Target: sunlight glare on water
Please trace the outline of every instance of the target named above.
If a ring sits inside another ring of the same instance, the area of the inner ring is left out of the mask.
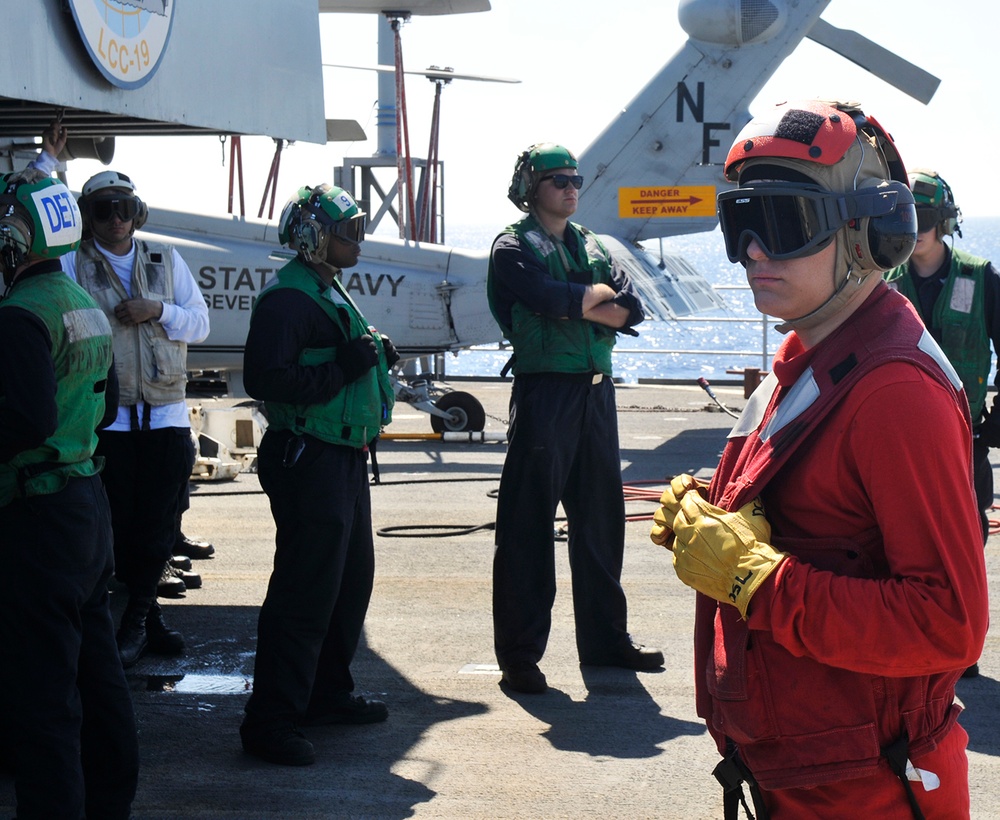
[[[249,693],[252,688],[252,679],[244,675],[202,674],[183,674],[179,675],[151,675],[146,678],[145,690],[151,692],[215,695],[242,694]]]
[[[664,239],[663,252],[684,256],[714,286],[724,288],[722,295],[729,308],[729,316],[747,320],[739,323],[714,321],[712,315],[702,321],[668,322],[650,321],[639,325],[639,337],[620,336],[616,345],[614,362],[615,376],[633,384],[640,379],[668,379],[685,380],[734,378],[725,371],[745,367],[768,368],[773,354],[783,337],[769,324],[766,349],[768,357],[765,364],[762,316],[756,309],[741,266],[728,262],[720,231]],[[964,238],[956,239],[957,247],[1000,264],[1000,217],[967,217],[962,224]],[[498,376],[511,353],[492,349],[471,349],[445,359],[446,374],[456,376]],[[498,229],[477,226],[449,228],[448,244],[463,248],[488,249]],[[659,242],[644,243],[655,255],[659,250]],[[723,354],[668,352],[681,351],[728,351]],[[653,353],[629,353],[630,350],[657,351]],[[737,355],[732,351],[743,351],[749,355]]]

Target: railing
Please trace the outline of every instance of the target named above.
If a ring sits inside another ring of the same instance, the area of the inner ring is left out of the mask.
[[[739,324],[746,325],[761,324],[761,337],[760,346],[757,350],[728,348],[724,349],[688,349],[673,347],[644,348],[616,347],[613,353],[621,355],[638,355],[730,356],[737,359],[758,360],[760,370],[769,371],[772,355],[769,350],[769,331],[779,320],[759,313],[753,316],[700,316],[678,317],[670,321],[680,324]],[[732,291],[749,292],[750,288],[746,285],[712,285],[715,291]]]
[[[723,322],[761,322],[762,326],[761,341],[761,348],[757,351],[721,351],[720,356],[727,352],[733,355],[750,357],[758,355],[761,357],[761,370],[769,370],[771,355],[769,351],[769,328],[777,321],[772,317],[761,313],[757,318],[737,317],[719,319]],[[737,291],[746,292],[750,290],[749,285],[714,285],[713,289],[719,291]],[[679,319],[677,321],[694,321],[694,317]]]
[[[780,320],[758,313],[753,316],[700,316],[678,317],[669,321],[681,324],[708,324],[717,325],[724,324],[761,325],[760,347],[756,349],[739,349],[733,348],[719,349],[668,347],[643,348],[631,347],[621,344],[613,349],[615,357],[636,355],[649,356],[679,355],[684,356],[725,356],[735,358],[734,369],[740,361],[747,361],[746,368],[759,368],[760,372],[770,370],[772,355],[769,349],[770,330]],[[510,353],[509,344],[501,343],[494,345],[477,345],[474,350],[488,352],[493,351]],[[443,377],[445,368],[445,355],[439,355],[434,358],[434,368],[432,372],[439,378]],[[747,285],[713,285],[714,290],[742,291],[746,292],[750,290]]]
[[[616,349],[612,352],[620,354],[665,355],[728,355],[741,358],[747,358],[760,357],[760,370],[769,370],[771,355],[768,348],[768,327],[774,323],[771,317],[762,317],[758,319],[735,317],[714,317],[710,319],[694,317],[681,317],[671,320],[681,323],[704,323],[710,320],[713,324],[726,323],[734,323],[747,324],[762,322],[761,346],[760,350],[708,349],[696,349],[628,348]]]

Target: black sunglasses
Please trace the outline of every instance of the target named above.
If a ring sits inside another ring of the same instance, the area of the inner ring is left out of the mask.
[[[577,190],[581,189],[584,181],[584,177],[579,175],[553,174],[542,177],[541,181],[551,180],[555,188],[560,189],[565,189],[570,183]]]

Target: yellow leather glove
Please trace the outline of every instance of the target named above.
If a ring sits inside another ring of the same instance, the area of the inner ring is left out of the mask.
[[[736,606],[745,621],[750,600],[759,587],[787,556],[770,546],[771,530],[759,498],[745,505],[736,512],[730,512],[711,504],[697,493],[686,493],[680,500],[679,509],[673,521],[674,535],[673,564],[678,577],[687,585],[718,601]]]
[[[688,491],[695,490],[703,497],[707,496],[708,485],[688,474],[681,474],[672,478],[670,485],[661,496],[660,501],[661,507],[653,514],[654,524],[649,535],[653,542],[672,550],[673,536],[672,528],[674,519],[680,507],[680,500]]]

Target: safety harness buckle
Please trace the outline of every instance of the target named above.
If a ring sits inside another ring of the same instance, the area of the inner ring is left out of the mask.
[[[725,820],[738,820],[738,812],[741,805],[748,820],[768,820],[769,816],[760,787],[753,775],[740,758],[736,749],[731,749],[727,755],[713,770],[713,774],[724,789],[723,807]],[[749,808],[743,788],[744,781],[748,786],[756,815]]]

